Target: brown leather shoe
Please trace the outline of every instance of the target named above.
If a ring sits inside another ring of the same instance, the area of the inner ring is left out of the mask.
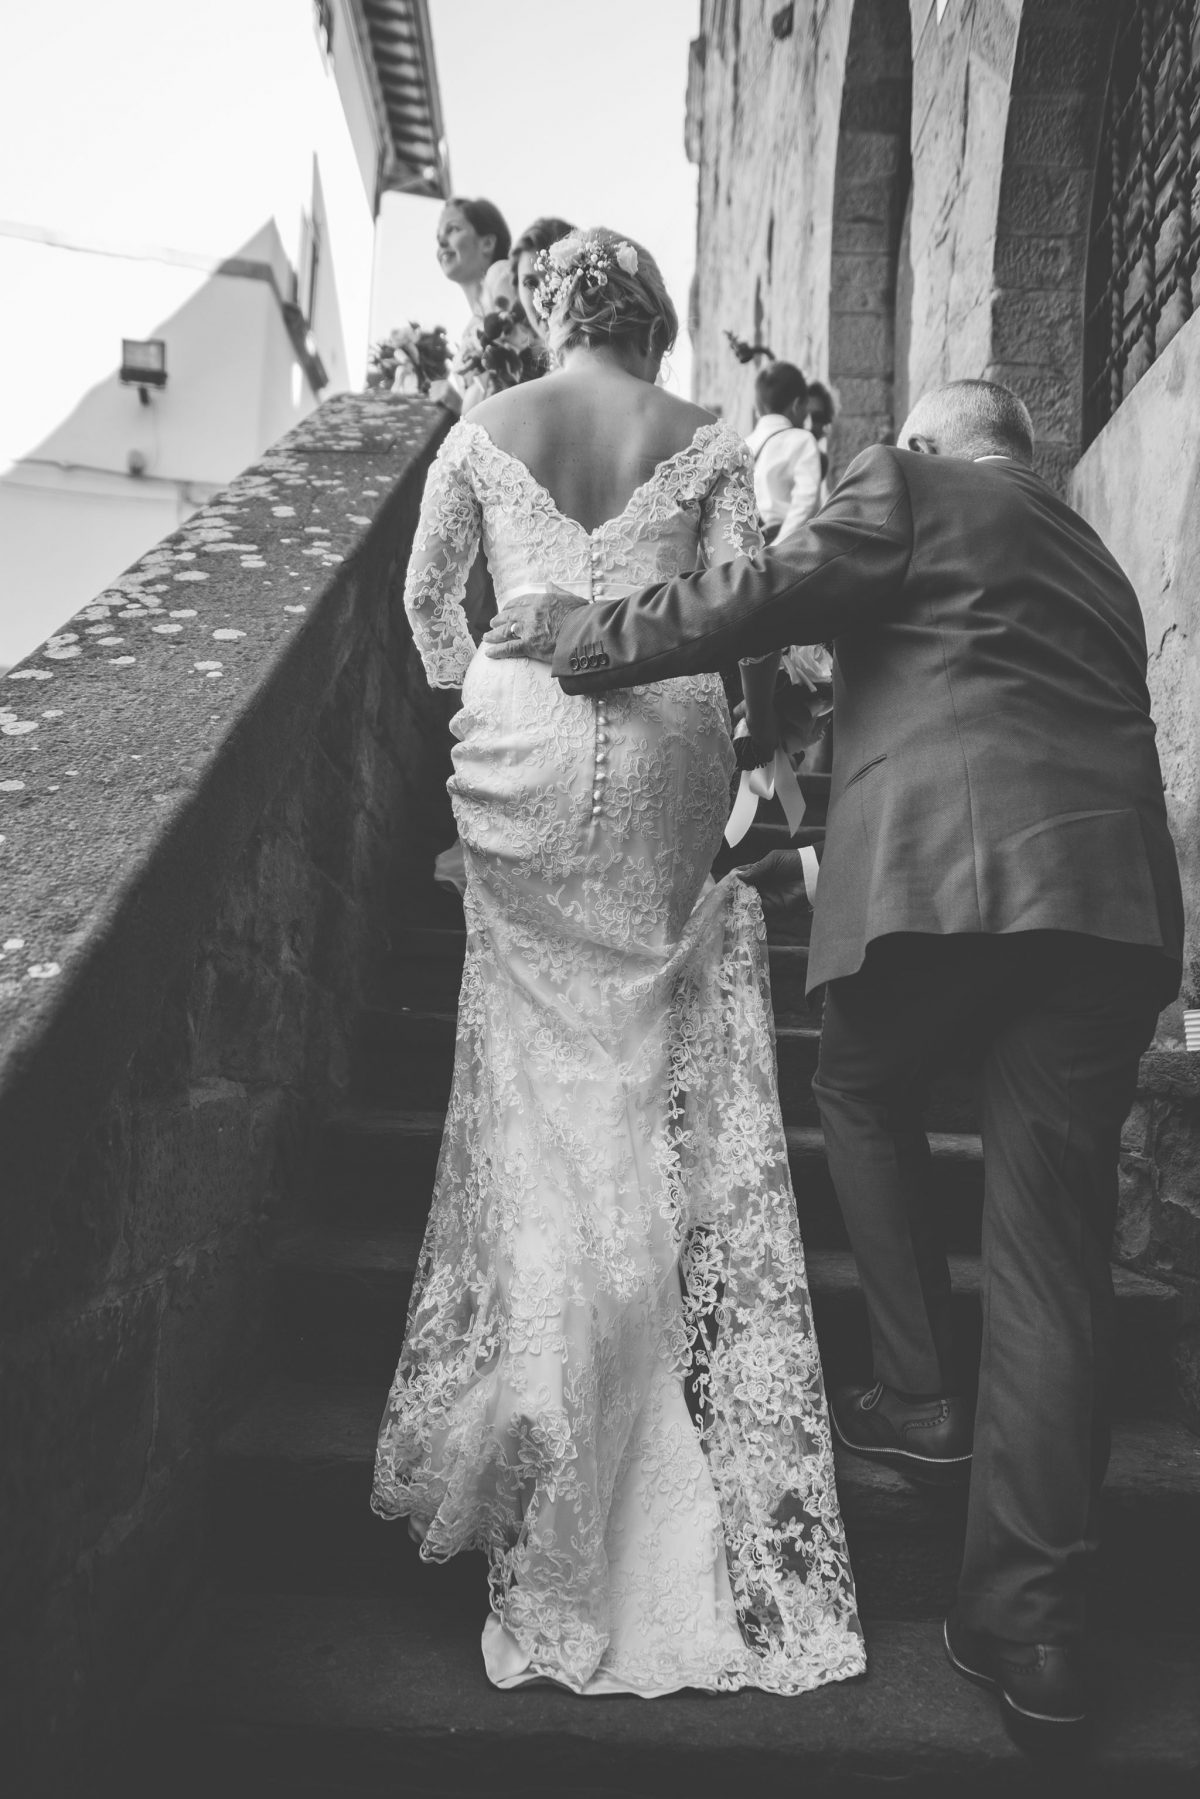
[[[1088,1719],[1087,1697],[1079,1650],[1073,1645],[1012,1642],[967,1629],[952,1612],[945,1620],[943,1634],[946,1653],[955,1670],[968,1679],[997,1693],[1002,1721],[1015,1744],[1033,1755],[1076,1754],[1085,1744]]]
[[[852,1453],[897,1469],[914,1481],[938,1486],[966,1484],[970,1474],[972,1422],[968,1403],[956,1396],[942,1396],[929,1400],[906,1400],[879,1382],[869,1388],[847,1388],[835,1395],[831,1407],[834,1429],[843,1446]]]

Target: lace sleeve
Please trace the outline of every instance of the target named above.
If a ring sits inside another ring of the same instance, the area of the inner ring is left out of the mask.
[[[753,491],[753,463],[743,440],[727,427],[721,427],[714,435],[713,449],[717,466],[716,476],[703,501],[701,523],[701,545],[704,567],[711,567],[730,561],[740,555],[755,555],[763,548],[763,539]]]
[[[481,510],[467,467],[467,441],[460,425],[449,434],[431,468],[426,484],[405,582],[404,601],[415,641],[431,686],[442,688],[460,687],[475,651],[462,605],[468,578],[480,542]]]

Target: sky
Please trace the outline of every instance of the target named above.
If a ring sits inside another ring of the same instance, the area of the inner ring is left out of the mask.
[[[686,161],[683,144],[688,45],[699,29],[699,0],[455,0],[431,0],[430,9],[454,190],[469,197],[486,196],[499,205],[515,235],[539,215],[558,215],[580,225],[605,224],[644,243],[659,262],[681,320],[685,321],[696,244],[696,169]],[[460,292],[442,278],[433,256],[438,203],[391,196],[376,273],[374,319],[378,328],[412,317],[424,324],[444,323],[454,339],[468,317]],[[684,328],[671,362],[669,386],[690,393],[690,352]]]

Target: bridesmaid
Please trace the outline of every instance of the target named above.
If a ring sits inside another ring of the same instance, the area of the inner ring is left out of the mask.
[[[539,305],[540,278],[536,266],[537,255],[571,234],[577,228],[561,218],[547,216],[537,218],[518,238],[512,246],[509,257],[509,265],[516,301],[520,306],[526,320],[544,344],[549,323]]]
[[[512,245],[504,271],[510,305],[519,305],[525,321],[543,344],[546,340],[547,323],[538,304],[539,277],[534,263],[538,253],[569,235],[575,228],[562,218],[538,217]],[[494,616],[494,597],[482,552],[473,565],[464,604],[473,635]],[[465,863],[461,844],[457,837],[452,845],[435,858],[434,882],[463,896],[466,884]],[[498,298],[502,265],[493,262],[478,290],[479,316],[490,309],[493,298]],[[466,412],[486,394],[482,383],[474,378],[463,385],[461,412]],[[484,222],[481,209],[489,207],[499,220],[500,216],[486,201],[471,202],[451,201],[442,218],[454,207],[472,206],[480,223]],[[446,273],[450,272],[442,255],[442,230],[439,226],[439,258]],[[471,330],[470,326],[459,358],[469,349]],[[431,396],[450,404],[435,388]]]
[[[507,287],[511,233],[502,213],[490,200],[452,197],[443,208],[437,228],[437,258],[444,275],[463,290],[471,315],[447,381],[433,384],[430,396],[457,416],[484,395],[471,393],[472,382],[462,376],[461,365],[464,353],[474,347],[482,315]]]

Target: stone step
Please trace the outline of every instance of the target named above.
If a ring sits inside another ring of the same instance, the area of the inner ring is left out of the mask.
[[[412,1111],[362,1107],[345,1111],[331,1119],[321,1142],[320,1184],[323,1220],[339,1228],[384,1231],[402,1227],[422,1229],[428,1209],[444,1121],[441,1110]],[[979,1138],[969,1133],[931,1133],[934,1195],[941,1209],[948,1245],[966,1250],[978,1248],[982,1197],[982,1165]],[[821,1130],[813,1124],[786,1126],[790,1168],[804,1242],[809,1247],[846,1247],[846,1235],[828,1173]]]
[[[409,1105],[419,1109],[444,1108],[449,1099],[453,1068],[457,1019],[454,1007],[431,1010],[371,1006],[360,1014],[351,1087],[362,1100]],[[781,1107],[785,1123],[816,1123],[817,1113],[811,1090],[820,1041],[820,1026],[816,1019],[781,1016],[776,1006],[776,1057]],[[926,1114],[930,1127],[942,1131],[969,1131],[977,1128],[976,1082],[969,1076],[947,1075],[934,1084]]]
[[[320,1591],[423,1592],[442,1580],[447,1595],[466,1586],[482,1594],[484,1578],[479,1557],[461,1558],[430,1571],[402,1525],[376,1518],[368,1507],[375,1443],[387,1387],[278,1381],[257,1396],[220,1442],[214,1486],[214,1577],[227,1586]],[[1102,1556],[1093,1587],[1097,1617],[1153,1620],[1158,1627],[1192,1628],[1200,1605],[1200,1580],[1192,1547],[1200,1534],[1200,1439],[1169,1420],[1119,1420],[1104,1498]],[[965,1495],[916,1489],[900,1476],[837,1451],[838,1489],[863,1617],[937,1617],[952,1603],[962,1544]]]
[[[465,932],[433,928],[411,929],[396,934],[391,961],[384,966],[366,998],[373,1007],[389,1010],[438,1011],[451,1010],[456,1006],[465,949]],[[772,997],[775,1010],[781,1016],[810,1015],[809,1023],[819,1018],[819,1008],[811,1007],[805,992],[808,958],[807,944],[783,943],[770,945],[769,956]]]
[[[415,1231],[368,1237],[336,1230],[314,1229],[281,1240],[272,1250],[274,1325],[287,1367],[308,1378],[362,1379],[387,1384],[398,1358],[419,1246]],[[1119,1268],[1114,1270],[1117,1326],[1117,1403],[1124,1412],[1165,1406],[1172,1391],[1174,1342],[1180,1301],[1172,1288]],[[848,1250],[813,1250],[808,1253],[808,1274],[816,1329],[827,1380],[830,1384],[872,1377],[865,1308],[854,1261]],[[980,1330],[980,1263],[976,1254],[951,1256],[956,1336],[964,1385],[977,1365]]]
[[[211,1799],[212,1793],[288,1795],[288,1799],[466,1799],[517,1794],[528,1799],[656,1799],[683,1792],[697,1799],[727,1799],[730,1792],[831,1799],[866,1799],[883,1791],[910,1799],[1029,1799],[1031,1793],[1174,1796],[1193,1793],[1200,1752],[1200,1713],[1193,1702],[1200,1671],[1200,1638],[1194,1633],[1099,1634],[1095,1644],[1096,1725],[1094,1749],[1083,1770],[1053,1771],[1047,1786],[1002,1731],[993,1698],[956,1675],[946,1662],[936,1622],[880,1621],[867,1627],[868,1674],[786,1702],[754,1691],[718,1698],[690,1692],[643,1703],[582,1701],[548,1685],[506,1694],[488,1685],[478,1645],[485,1607],[482,1589],[474,1604],[414,1603],[388,1595],[214,1595],[160,1664],[138,1721],[135,1767],[128,1768],[122,1790],[156,1798],[167,1768],[172,1799]]]

